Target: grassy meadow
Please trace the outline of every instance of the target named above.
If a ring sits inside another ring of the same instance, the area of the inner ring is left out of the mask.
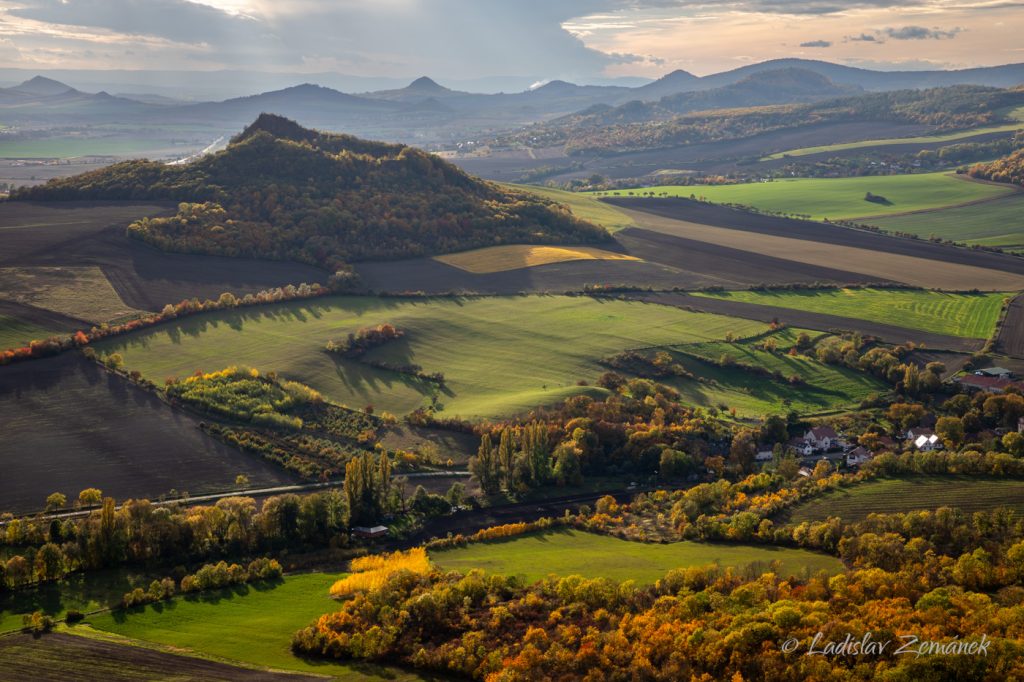
[[[694,295],[828,314],[889,324],[928,332],[968,338],[986,338],[992,333],[1006,293],[956,294],[924,290],[877,289],[825,289],[818,290],[741,291],[725,292],[699,292]]]
[[[1016,192],[1011,186],[1002,187],[971,181],[952,174],[941,172],[924,174],[837,178],[801,178],[777,180],[770,182],[696,187],[674,186],[657,186],[635,190],[617,190],[600,194],[607,196],[628,196],[630,192],[638,196],[648,192],[660,195],[689,197],[693,195],[701,199],[715,203],[741,204],[768,211],[809,216],[813,219],[851,219],[867,216],[890,215],[959,205],[967,202],[999,198]],[[865,200],[868,192],[885,198],[887,203],[878,203]]]
[[[363,664],[351,665],[325,660],[305,660],[293,655],[290,646],[293,633],[311,624],[317,617],[336,609],[336,603],[329,596],[329,588],[341,575],[318,573],[288,575],[281,583],[274,585],[251,585],[205,593],[198,596],[176,598],[168,602],[126,612],[122,611],[91,616],[87,620],[95,629],[185,650],[189,653],[269,668],[325,675],[342,680],[414,680],[420,678],[412,674]]]
[[[1024,212],[1024,193],[1018,192],[1006,197],[974,205],[948,208],[920,213],[871,219],[869,223],[887,230],[915,234],[923,238],[937,237],[953,241],[1001,248],[1013,251],[1024,250],[1024,223],[1020,220]]]
[[[510,185],[511,187],[532,193],[568,206],[574,215],[583,220],[605,227],[608,231],[613,233],[631,226],[635,223],[629,216],[612,206],[599,201],[592,196],[588,194],[531,185]]]
[[[919,476],[915,477],[883,479],[866,482],[849,488],[833,491],[793,508],[788,515],[788,520],[795,522],[824,520],[831,516],[838,516],[846,523],[862,520],[872,513],[895,513],[935,509],[942,506],[957,507],[969,512],[989,510],[1002,506],[1010,507],[1019,514],[1024,512],[1024,481],[975,477],[939,476]]]
[[[444,570],[467,571],[476,568],[496,574],[524,576],[528,581],[536,581],[552,573],[560,576],[579,575],[588,578],[604,577],[619,581],[633,580],[639,583],[653,583],[673,569],[718,564],[740,568],[753,564],[765,567],[776,561],[781,563],[783,574],[798,575],[824,570],[835,574],[843,570],[841,562],[834,557],[810,551],[759,546],[712,544],[685,541],[666,544],[641,543],[572,530],[563,530],[545,533],[520,536],[512,539],[470,544],[464,547],[431,552],[432,562]]]
[[[84,613],[117,605],[125,593],[137,587],[147,588],[151,581],[158,576],[124,569],[105,570],[71,574],[59,582],[0,594],[0,634],[20,630],[23,614],[41,611],[56,618],[63,618],[70,608]]]
[[[166,377],[190,375],[198,369],[212,371],[231,365],[246,365],[306,383],[334,401],[357,408],[368,405],[402,415],[429,403],[434,393],[446,416],[493,417],[518,413],[583,392],[598,392],[602,389],[577,386],[578,380],[592,382],[606,370],[596,361],[625,349],[721,339],[730,332],[742,338],[765,330],[763,323],[636,302],[596,300],[588,297],[524,296],[456,299],[406,299],[339,297],[204,314],[96,344],[97,351],[122,353],[126,366],[161,384]],[[438,393],[435,385],[407,375],[325,353],[324,345],[357,329],[386,321],[406,331],[405,337],[370,351],[363,359],[398,365],[418,364],[427,372],[443,372],[447,387]]]
[[[782,410],[795,410],[801,413],[821,413],[855,407],[870,395],[885,392],[888,388],[883,382],[869,375],[842,367],[828,365],[807,357],[785,355],[784,342],[779,344],[779,350],[774,353],[756,349],[750,344],[718,342],[706,342],[676,347],[670,350],[677,361],[694,374],[704,378],[703,382],[677,379],[666,381],[681,393],[683,401],[692,404],[735,408],[739,417],[756,417]],[[761,367],[773,373],[778,372],[785,377],[799,377],[800,383],[796,385],[758,374],[737,366],[716,366],[723,356],[728,356],[735,364]]]

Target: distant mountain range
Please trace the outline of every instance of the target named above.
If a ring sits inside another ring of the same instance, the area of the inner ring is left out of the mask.
[[[481,132],[491,133],[573,114],[592,116],[595,125],[604,120],[622,122],[702,110],[816,101],[861,92],[934,87],[962,84],[1008,87],[1024,83],[1024,63],[954,71],[880,72],[812,60],[782,58],[703,77],[676,70],[655,81],[634,88],[614,85],[580,85],[558,80],[516,93],[481,94],[450,89],[427,77],[418,78],[405,87],[352,94],[309,83],[216,102],[185,103],[152,96],[113,96],[104,92],[89,94],[53,79],[37,76],[12,88],[0,89],[0,118],[6,125],[41,126],[72,123],[82,125],[114,124],[143,125],[185,123],[208,126],[221,131],[236,129],[265,111],[277,113],[316,127],[387,139],[424,143],[460,140]]]

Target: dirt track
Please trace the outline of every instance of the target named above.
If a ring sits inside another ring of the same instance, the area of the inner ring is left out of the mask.
[[[205,659],[163,652],[141,646],[129,646],[101,640],[57,633],[37,638],[24,634],[0,637],[0,678],[6,682],[65,682],[72,679],[81,682],[122,682],[146,680],[173,679],[178,682],[231,682],[243,680],[258,682],[310,682],[324,679],[318,676],[277,673],[238,667]]]
[[[998,352],[1017,358],[1024,358],[1024,294],[1019,294],[1010,304],[995,344]]]
[[[899,344],[910,341],[935,349],[969,352],[980,349],[984,344],[984,340],[948,336],[918,331],[869,321],[771,306],[766,306],[722,299],[693,296],[681,293],[628,294],[633,299],[743,318],[769,322],[776,320],[794,327],[830,331],[834,330],[855,331],[876,337],[888,343]]]

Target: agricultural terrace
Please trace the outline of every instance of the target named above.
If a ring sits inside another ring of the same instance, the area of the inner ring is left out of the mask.
[[[603,196],[642,196],[646,195],[692,197],[714,203],[750,206],[765,211],[804,216],[817,220],[830,219],[834,220],[898,214],[960,205],[970,202],[994,199],[1015,193],[1016,189],[977,182],[956,175],[940,172],[924,174],[838,178],[806,178],[784,179],[766,182],[711,186],[657,186],[633,190],[619,190],[597,193]],[[876,196],[875,202],[867,200],[868,192]]]
[[[915,234],[923,238],[937,237],[942,239],[971,244],[1001,248],[1012,251],[1024,250],[1024,225],[1020,218],[1024,213],[1024,193],[1019,193],[983,203],[904,215],[868,219],[868,223],[889,231]]]
[[[421,679],[414,674],[362,664],[351,666],[326,660],[309,662],[292,654],[290,646],[293,634],[323,614],[336,610],[337,604],[329,596],[329,587],[343,575],[310,573],[286,576],[283,582],[275,585],[259,584],[243,586],[174,599],[168,602],[127,612],[122,611],[90,616],[88,621],[94,628],[131,638],[171,646],[198,655],[262,667],[328,675],[335,679],[356,681],[385,679],[398,681]]]
[[[337,297],[204,314],[96,344],[97,351],[122,354],[128,370],[137,370],[155,382],[233,365],[246,365],[306,384],[336,402],[358,408],[371,404],[377,409],[403,415],[434,400],[445,416],[494,417],[518,413],[583,392],[599,392],[603,389],[577,386],[580,379],[593,383],[605,370],[597,360],[626,349],[720,339],[731,333],[738,339],[765,331],[763,323],[645,303],[562,296],[522,296],[460,299],[396,299],[365,297]],[[326,343],[356,330],[387,322],[405,331],[405,335],[353,359],[323,351]],[[381,364],[391,367],[419,365],[425,373],[442,372],[443,386],[402,371],[381,368]]]
[[[841,562],[834,557],[810,551],[763,546],[712,544],[685,541],[666,544],[643,543],[572,530],[523,535],[512,539],[474,543],[462,547],[431,552],[431,561],[442,569],[466,572],[475,568],[502,575],[520,575],[533,582],[552,574],[561,576],[580,575],[586,578],[604,577],[618,581],[633,580],[639,583],[654,583],[672,569],[717,564],[742,568],[753,564],[767,570],[770,563],[779,562],[782,573],[792,575],[812,574],[821,570],[839,574],[843,569]]]
[[[580,219],[599,225],[613,233],[634,225],[634,221],[626,214],[612,206],[602,202],[587,194],[531,185],[521,185],[515,184],[510,186],[568,206],[573,214]]]
[[[786,519],[796,523],[807,521],[822,521],[831,516],[838,516],[845,522],[861,521],[872,513],[899,513],[921,510],[931,510],[944,506],[959,508],[967,512],[991,510],[1000,507],[1009,507],[1019,514],[1024,512],[1024,481],[975,477],[945,476],[925,477],[914,477],[873,480],[849,488],[832,491],[793,508]]]
[[[879,147],[895,145],[918,144],[922,145],[958,141],[982,135],[1014,132],[1024,128],[1024,107],[1019,107],[1009,112],[1006,117],[1017,122],[995,126],[988,126],[942,134],[899,138],[869,139],[855,142],[841,143],[800,148],[772,154],[761,159],[762,161],[780,159],[786,157],[796,157],[828,152],[833,152],[854,149]]]
[[[434,257],[435,260],[471,273],[480,274],[500,272],[556,263],[584,260],[617,260],[640,261],[637,257],[616,253],[593,247],[573,247],[522,245],[506,245]]]
[[[923,290],[883,289],[816,289],[804,290],[699,292],[694,295],[815,312],[866,320],[934,333],[969,338],[988,338],[993,331],[1007,293],[957,294]]]

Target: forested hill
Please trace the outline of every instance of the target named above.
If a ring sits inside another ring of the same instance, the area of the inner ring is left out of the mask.
[[[990,180],[998,182],[1011,183],[1024,186],[1024,149],[1019,149],[1009,155],[988,163],[978,164],[970,168],[969,172],[971,176]]]
[[[166,250],[301,261],[333,269],[348,261],[395,258],[450,252],[504,243],[588,243],[611,239],[604,229],[577,219],[562,205],[471,177],[453,165],[415,148],[308,130],[283,117],[263,114],[224,150],[184,165],[167,165],[146,160],[130,161],[15,192],[14,200],[172,200],[181,202],[176,217],[140,220],[129,228],[129,233]]]

